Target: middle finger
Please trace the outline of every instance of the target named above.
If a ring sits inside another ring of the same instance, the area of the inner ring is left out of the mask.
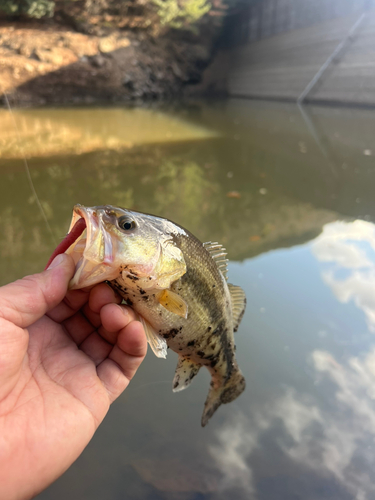
[[[129,306],[113,304],[104,305],[100,312],[101,326],[98,331],[101,336],[110,343],[114,345],[117,340],[118,333],[131,322],[137,319],[136,313]]]

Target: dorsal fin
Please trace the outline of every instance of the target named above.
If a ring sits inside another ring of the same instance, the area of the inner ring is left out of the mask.
[[[231,296],[233,324],[234,332],[236,332],[239,326],[241,320],[245,311],[246,305],[246,298],[245,293],[241,287],[230,284],[228,284],[229,291]]]
[[[227,269],[228,259],[226,259],[227,252],[225,248],[220,244],[216,242],[204,242],[203,245],[207,251],[208,251],[226,280],[227,280]]]

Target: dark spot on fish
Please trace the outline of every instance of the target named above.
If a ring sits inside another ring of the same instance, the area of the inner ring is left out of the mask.
[[[201,357],[205,356],[204,355],[204,352],[200,350],[201,351],[197,351],[197,354]]]
[[[146,293],[145,290],[144,290],[141,288],[139,288],[139,291],[141,295],[144,295]]]
[[[214,354],[210,354],[210,355],[204,357],[204,359],[211,360],[216,356]]]
[[[173,388],[176,389],[178,387],[179,383],[179,381],[176,381],[174,384]]]
[[[212,360],[210,364],[210,365],[213,369],[216,365],[218,361],[218,358],[216,358]]]
[[[212,288],[215,288],[216,286],[216,284],[214,284],[213,283]]]
[[[228,329],[226,323],[223,318],[217,325],[215,329],[207,340],[206,346],[215,342],[217,348],[217,342],[219,342],[220,351],[219,352],[220,360],[226,364],[227,370],[226,368],[225,380],[227,381],[233,373],[234,367],[233,363],[234,361],[234,352],[233,345],[228,336]],[[216,361],[212,359],[211,364],[212,366],[212,361]]]
[[[168,332],[164,334],[164,337],[167,338],[173,338],[177,335],[178,331],[176,328],[171,329],[169,332]]]
[[[194,346],[195,344],[195,340],[191,340],[193,341],[189,341],[187,345],[188,346]]]
[[[210,325],[207,329],[207,332],[210,332],[212,328]]]
[[[182,351],[184,349],[180,348],[179,347],[179,351]]]
[[[129,305],[132,306],[133,304],[133,303],[128,297],[126,300]]]
[[[147,301],[149,297],[146,295],[145,295],[141,298],[146,301]]]
[[[151,280],[153,278],[150,277],[147,279]]]

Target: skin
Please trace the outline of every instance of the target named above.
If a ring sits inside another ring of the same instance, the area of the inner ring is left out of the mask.
[[[19,500],[32,498],[62,474],[79,456],[104,418],[111,404],[126,388],[146,354],[147,346],[143,329],[130,308],[118,305],[121,299],[105,284],[99,284],[91,289],[67,291],[69,281],[74,273],[74,262],[68,255],[58,255],[47,271],[23,279],[0,288],[0,499]]]

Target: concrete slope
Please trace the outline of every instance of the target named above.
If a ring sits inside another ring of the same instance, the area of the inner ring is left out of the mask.
[[[231,49],[226,55],[230,65],[227,74],[227,90],[230,95],[254,98],[270,98],[296,100],[322,65],[346,36],[360,15],[356,14],[322,23],[306,28],[298,29]],[[354,37],[330,66],[308,97],[317,101],[322,101],[367,104],[375,104],[375,12],[370,11]]]

